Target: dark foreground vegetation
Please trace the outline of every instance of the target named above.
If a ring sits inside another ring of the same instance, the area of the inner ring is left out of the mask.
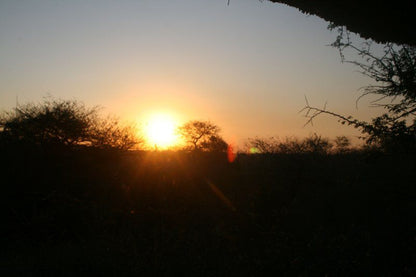
[[[351,149],[348,137],[337,137],[334,143],[317,135],[302,140],[250,139],[247,146],[252,154],[240,154],[232,163],[225,151],[231,149],[219,134],[219,127],[209,122],[191,121],[178,129],[189,146],[182,152],[151,152],[139,151],[142,140],[136,137],[135,128],[120,124],[117,119],[99,116],[96,109],[89,109],[75,101],[50,100],[41,105],[18,106],[15,110],[0,117],[0,171],[3,211],[0,276],[177,276],[261,276],[275,274],[279,276],[416,276],[416,158],[416,48],[387,44],[381,57],[373,56],[367,43],[364,48],[357,48],[341,32],[333,46],[338,48],[344,61],[355,64],[368,76],[380,84],[366,87],[363,95],[381,96],[373,103],[385,108],[385,113],[367,122],[321,108],[310,106],[307,100],[303,110],[309,124],[318,116],[329,115],[361,131],[367,146],[361,150]],[[354,50],[365,62],[349,61],[343,54],[344,49]],[[388,99],[392,102],[379,102]]]
[[[160,276],[184,275],[195,276],[264,276],[267,272],[284,276],[415,276],[416,195],[415,190],[416,168],[414,155],[397,156],[367,151],[348,152],[328,155],[315,153],[239,155],[233,163],[229,163],[225,154],[202,152],[141,152],[82,147],[68,148],[14,147],[2,145],[1,156],[3,231],[0,276],[141,276],[145,275]]]

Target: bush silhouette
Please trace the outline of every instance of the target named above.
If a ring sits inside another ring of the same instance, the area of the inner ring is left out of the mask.
[[[252,153],[285,154],[303,154],[307,153],[322,154],[327,154],[330,152],[333,145],[328,138],[325,138],[317,134],[313,134],[308,137],[301,139],[286,137],[283,141],[278,139],[274,137],[266,138],[250,138],[246,144],[246,148],[248,148],[248,151]]]
[[[121,126],[116,118],[109,117],[105,118],[100,117],[98,107],[88,108],[80,102],[69,100],[63,100],[45,99],[42,103],[38,104],[31,103],[21,106],[16,107],[13,112],[7,112],[2,115],[0,119],[0,137],[2,142],[7,144],[14,143],[38,145],[43,147],[60,146],[72,147],[77,145],[92,146],[102,148],[130,149],[141,141],[137,138],[137,133],[133,126]]]

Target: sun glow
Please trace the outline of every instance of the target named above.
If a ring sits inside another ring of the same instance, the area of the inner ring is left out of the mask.
[[[147,143],[149,147],[153,147],[157,149],[165,149],[170,148],[178,144],[178,137],[176,133],[177,124],[176,123],[171,116],[164,114],[158,114],[150,117],[146,125],[146,137]]]

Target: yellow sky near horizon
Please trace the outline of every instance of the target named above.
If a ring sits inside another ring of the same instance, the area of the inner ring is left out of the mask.
[[[342,64],[337,51],[327,45],[335,40],[336,34],[326,29],[328,23],[317,17],[304,15],[297,10],[284,5],[252,0],[233,1],[229,6],[224,0],[206,1],[199,0],[109,1],[0,1],[0,61],[0,111],[14,108],[17,96],[21,103],[40,100],[48,94],[58,98],[79,100],[90,106],[101,105],[106,112],[115,114],[126,120],[145,125],[148,116],[155,113],[169,113],[180,123],[190,120],[209,120],[221,127],[224,139],[239,146],[249,137],[267,137],[306,136],[316,133],[331,137],[344,134],[354,139],[359,133],[354,129],[339,125],[336,119],[324,116],[316,120],[314,126],[303,127],[305,120],[298,112],[304,107],[306,95],[312,105],[321,106],[326,102],[330,110],[368,120],[378,110],[368,109],[368,99],[364,99],[356,110],[355,102],[360,93],[358,89],[370,81],[358,73],[352,65]],[[360,37],[352,36],[358,42]]]

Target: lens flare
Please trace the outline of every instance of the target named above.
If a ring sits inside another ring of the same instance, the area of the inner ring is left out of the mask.
[[[250,151],[251,154],[256,154],[260,153],[260,150],[259,149],[255,147],[251,147],[249,151]]]

